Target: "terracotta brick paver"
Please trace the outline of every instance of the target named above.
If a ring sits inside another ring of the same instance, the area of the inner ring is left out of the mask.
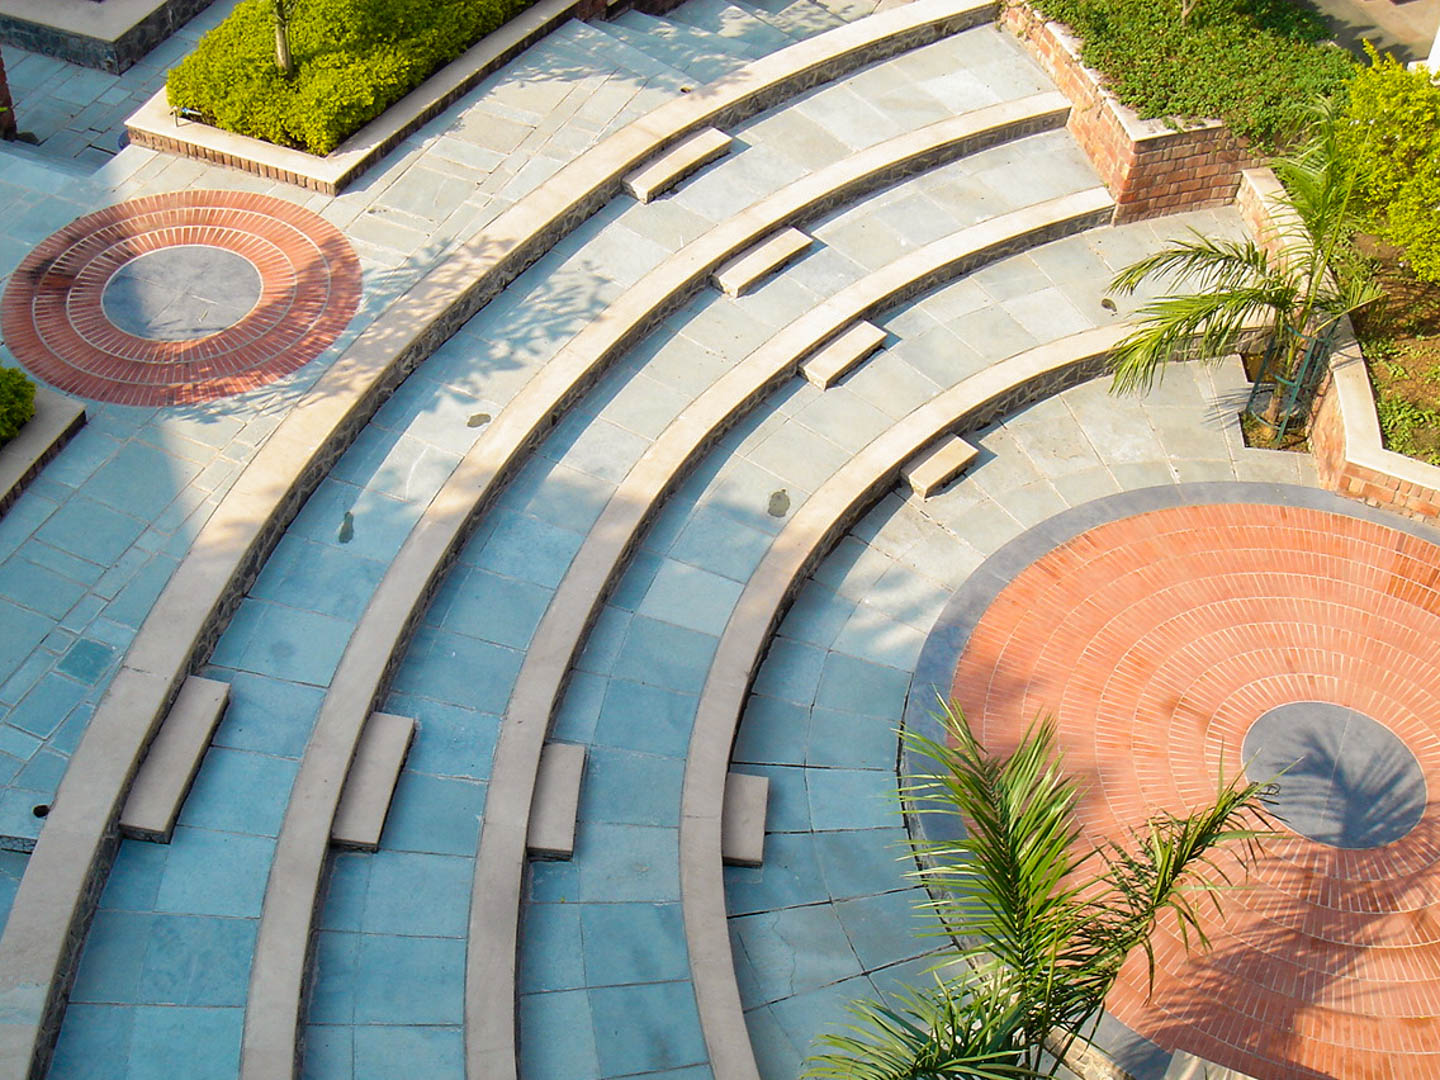
[[[340,334],[356,310],[361,292],[360,264],[341,232],[318,216],[288,201],[249,192],[187,191],[127,201],[81,217],[37,246],[11,276],[0,311],[5,341],[27,370],[61,389],[91,399],[131,405],[191,404],[254,389],[300,368],[321,353]],[[117,271],[141,255],[180,245],[205,245],[241,255],[254,265],[262,282],[259,303],[234,325],[199,339],[180,341],[146,339],[126,332],[110,322],[100,303],[106,285]]]
[[[1313,510],[1261,505],[1209,505],[1158,510],[1099,526],[1037,560],[1000,593],[977,626],[956,669],[953,693],[989,747],[1004,748],[1039,714],[1055,715],[1070,769],[1088,784],[1082,815],[1089,838],[1119,837],[1159,809],[1182,811],[1208,800],[1220,772],[1238,773],[1244,732],[1265,711],[1289,702],[1321,700],[1357,710],[1391,729],[1413,753],[1432,791],[1440,778],[1440,547],[1381,525]],[[1224,917],[1203,908],[1213,949],[1190,957],[1167,921],[1156,937],[1157,983],[1148,1002],[1143,956],[1126,969],[1109,1005],[1118,1018],[1167,1049],[1183,1049],[1264,1080],[1294,1077],[1397,1078],[1440,1074],[1440,815],[1431,803],[1414,829],[1392,844],[1360,851],[1329,847],[1281,828],[1245,886],[1223,895]]]

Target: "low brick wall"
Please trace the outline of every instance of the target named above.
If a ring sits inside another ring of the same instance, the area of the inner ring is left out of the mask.
[[[1099,76],[1079,62],[1079,43],[1059,24],[1045,21],[1023,0],[1006,0],[999,22],[1020,39],[1073,107],[1068,127],[1097,170],[1117,204],[1116,223],[1133,221],[1175,212],[1228,204],[1235,197],[1241,170],[1259,163],[1219,121],[1206,121],[1183,130],[1173,129],[1160,120],[1144,120],[1101,87]]]
[[[1338,342],[1329,359],[1328,369],[1312,406],[1307,434],[1321,485],[1337,493],[1429,522],[1440,522],[1440,469],[1384,448],[1366,367],[1348,318],[1342,325]],[[1274,201],[1282,189],[1269,168],[1244,171],[1234,203],[1252,237],[1273,253],[1283,248],[1279,219],[1282,210]]]

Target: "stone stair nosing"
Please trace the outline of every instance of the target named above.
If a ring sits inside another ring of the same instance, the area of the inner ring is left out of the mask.
[[[927,499],[953,482],[980,455],[977,448],[959,436],[947,435],[907,463],[900,469],[900,475],[915,495],[922,499]]]
[[[862,321],[857,323],[812,355],[802,364],[801,372],[806,379],[822,391],[836,384],[883,346],[888,332],[870,322]]]
[[[778,191],[664,261],[562,349],[505,408],[455,470],[393,560],[358,625],[336,671],[294,786],[296,800],[343,764],[365,714],[382,697],[388,671],[375,657],[387,657],[394,663],[426,603],[474,522],[527,451],[537,444],[566,403],[593,383],[607,364],[670,311],[684,303],[718,265],[781,223],[832,209],[840,201],[893,181],[897,171],[926,167],[1013,137],[1062,125],[1068,107],[1058,95],[1043,93],[928,126],[858,153]],[[267,971],[263,994],[252,988],[252,1002],[264,1000],[266,1022],[278,1023],[286,1011],[271,1010],[284,991],[279,978],[301,978],[305,967],[293,959],[308,937],[309,904],[304,894],[319,887],[323,851],[316,852],[313,830],[292,834],[287,814],[271,882],[286,883],[273,917],[268,900],[262,916],[255,971]],[[517,766],[498,752],[486,812],[486,836],[503,836],[495,793],[517,783],[523,790],[523,809],[508,820],[519,838],[520,864],[536,763],[524,780],[525,757]],[[543,741],[548,714],[534,732]],[[300,845],[309,843],[309,855],[301,866]],[[494,984],[498,967],[482,983]],[[269,961],[270,948],[281,955]]]
[[[527,852],[531,857],[569,860],[573,855],[581,785],[586,757],[586,747],[582,744],[552,742],[544,745],[538,769],[535,796],[528,819],[526,840]]]
[[[904,417],[847,462],[794,513],[747,582],[723,632],[702,691],[686,759],[680,831],[681,904],[697,1006],[715,1080],[758,1080],[759,1075],[745,1022],[729,938],[723,875],[723,819],[730,751],[749,688],[769,640],[798,588],[850,526],[893,487],[903,464],[948,430],[977,428],[1029,401],[1044,397],[1102,371],[1106,357],[1130,327],[1116,324],[1066,337],[1013,356],[953,386]]]
[[[331,829],[331,842],[339,848],[370,852],[378,851],[388,812],[400,774],[414,738],[417,725],[413,718],[377,712],[369,717],[360,736],[348,771]]]
[[[815,239],[796,228],[788,226],[780,229],[716,270],[712,276],[715,285],[727,296],[738,297],[753,289],[758,282],[783,268],[813,245]]]
[[[183,805],[229,700],[230,684],[190,675],[186,680],[140,766],[120,816],[120,831],[127,837],[168,844]]]
[[[623,183],[625,190],[640,203],[647,203],[679,184],[707,165],[728,153],[734,142],[731,136],[711,126],[696,132],[677,143],[663,154],[625,177]]]
[[[91,723],[93,752],[82,743],[62,784],[85,784],[91,807],[122,798],[128,778],[121,764],[100,754],[100,746],[142,744],[178,685],[177,671],[204,656],[284,527],[394,387],[495,294],[618,191],[621,176],[686,134],[708,124],[730,124],[863,65],[991,20],[997,0],[916,0],[902,9],[835,29],[748,65],[732,77],[660,106],[573,160],[494,221],[472,241],[415,285],[336,361],[280,426],[212,516],[150,615]],[[62,829],[48,830],[65,841],[39,845],[31,863],[34,886],[22,886],[0,947],[0,994],[10,985],[43,985],[50,989],[30,1002],[25,1021],[0,1027],[0,1079],[9,1080],[5,1061],[47,1060],[62,1007],[64,981],[73,967],[72,925],[83,929],[91,913],[89,879],[104,876],[108,857],[103,823],[109,816],[84,809]],[[291,1061],[299,1029],[299,992],[308,958],[310,911],[283,899],[286,914],[260,926],[242,1046],[242,1078],[268,1077]],[[326,822],[281,830],[270,877],[313,899],[323,872],[323,852],[338,795],[331,789],[311,811]],[[375,701],[346,700],[332,706],[348,734],[308,744],[301,765],[334,776]],[[397,612],[374,642],[393,639],[395,622],[409,624],[416,600],[428,598],[424,577],[372,597],[371,606]],[[410,535],[429,568],[442,566],[459,551],[442,536],[418,528]],[[530,432],[508,431],[522,454],[549,424]],[[478,1046],[468,1060],[476,1073],[491,1059],[490,1049]],[[265,948],[270,936],[287,944]]]
[[[532,793],[537,759],[549,721],[559,702],[571,664],[627,558],[664,498],[730,425],[775,387],[794,374],[804,359],[857,319],[921,293],[994,257],[1109,220],[1114,206],[1107,193],[1097,188],[1055,199],[981,223],[912,252],[841,291],[795,321],[725,373],[662,432],[617,487],[572,560],[539,623],[515,681],[498,739],[473,885],[467,969],[467,1045],[497,1046],[512,1038],[515,1025],[513,988],[522,877],[512,838],[493,826],[492,810],[510,824],[524,821]],[[509,986],[495,977],[501,959],[510,965]]]

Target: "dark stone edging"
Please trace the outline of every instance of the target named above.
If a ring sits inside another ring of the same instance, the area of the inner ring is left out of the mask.
[[[79,65],[117,74],[124,72],[211,4],[214,0],[152,0],[150,10],[139,16],[133,24],[110,37],[89,34],[76,25],[65,25],[73,20],[45,22],[5,12],[0,4],[0,43],[51,56]]]
[[[947,698],[955,669],[972,633],[1000,592],[1027,567],[1087,531],[1127,517],[1175,507],[1215,504],[1279,505],[1332,513],[1380,525],[1434,543],[1437,530],[1386,510],[1368,506],[1323,489],[1293,484],[1219,481],[1165,485],[1117,493],[1068,509],[1026,530],[984,560],[951,596],[924,642],[907,693],[901,729],[941,742],[946,731],[934,715],[941,698]],[[1106,1013],[1102,1018],[1092,1046],[1104,1059],[1066,1062],[1086,1080],[1111,1080],[1112,1076],[1136,1080],[1163,1080],[1171,1068],[1173,1055]],[[916,813],[910,803],[905,806],[906,829],[917,842],[941,842],[961,836],[960,823],[954,816]],[[928,759],[902,742],[900,764],[903,778],[929,775]],[[1219,1075],[1239,1075],[1212,1065]]]

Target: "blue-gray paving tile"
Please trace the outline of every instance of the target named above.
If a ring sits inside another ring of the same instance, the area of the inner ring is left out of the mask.
[[[353,1032],[354,1058],[353,1080],[392,1080],[399,1076],[434,1077],[458,1077],[464,1072],[464,1050],[462,1033],[459,1027],[365,1025],[356,1027]]]
[[[573,864],[579,872],[579,899],[587,902],[674,901],[679,899],[678,862],[678,834],[676,829],[620,824],[592,823],[579,830]]]
[[[178,491],[192,480],[201,470],[199,465],[170,455],[139,442],[132,441],[126,444],[81,487],[81,494],[147,521],[152,520],[168,505]]]
[[[278,681],[247,673],[236,673],[231,680],[231,699],[213,740],[216,745],[296,758],[303,752],[324,694],[320,689]]]
[[[856,608],[856,603],[815,582],[809,582],[802,590],[782,621],[778,632],[781,636],[827,648],[831,645]]]
[[[155,903],[158,911],[236,916],[258,916],[274,848],[274,841],[268,838],[213,832],[181,826],[175,829]]]
[[[771,1006],[766,1005],[751,1009],[745,1013],[747,1029],[761,1075],[768,1078],[792,1077],[800,1074],[803,1064],[803,1054],[790,1040],[789,1036],[774,1017]]]
[[[315,937],[314,977],[308,1000],[308,1021],[317,1024],[349,1024],[353,1022],[356,963],[361,935],[347,932],[321,931]]]
[[[232,1080],[238,1072],[244,1013],[242,1008],[165,1007],[139,1007],[135,1011],[127,1077],[137,1080],[171,1080],[182,1076],[189,1080]]]
[[[599,745],[683,758],[687,751],[698,697],[622,679],[608,680],[593,737]]]
[[[40,614],[26,610],[8,601],[0,601],[0,622],[5,626],[5,633],[0,636],[0,681],[7,680],[27,657],[49,633],[53,625],[52,620]]]
[[[0,595],[52,619],[60,619],[85,592],[84,587],[26,559],[16,556],[0,565]]]
[[[897,813],[894,820],[886,828],[832,831],[814,834],[815,847],[829,897],[841,899],[898,889],[911,885],[905,876],[916,868],[907,837]]]
[[[585,990],[554,993],[526,994],[519,999],[519,1037],[521,1076],[547,1080],[596,1080],[600,1073],[589,995]]]
[[[647,684],[684,692],[698,693],[707,674],[717,641],[715,637],[636,615],[633,619],[613,669],[615,675]]]
[[[474,854],[486,789],[485,784],[465,779],[436,777],[418,773],[407,767],[402,773],[397,785],[381,839],[382,846],[387,849],[466,856]]]
[[[70,1080],[130,1080],[130,1051],[136,1010],[132,1007],[75,1003],[67,1007],[48,1076]]]
[[[235,615],[211,657],[211,663],[286,680],[320,686],[327,685],[353,630],[353,625],[342,620],[277,604],[247,599]]]
[[[678,982],[591,989],[590,996],[601,1077],[617,1077],[696,1064],[706,1060],[705,1046],[689,982]]]
[[[504,504],[507,509],[532,516],[564,529],[582,534],[589,531],[613,491],[613,485],[540,456],[533,456],[505,490]]]
[[[884,768],[893,764],[898,758],[897,732],[899,717],[885,718],[817,707],[811,712],[807,764],[829,767]]]
[[[285,536],[267,561],[251,590],[249,595],[353,622],[358,620],[385,571],[385,563],[291,534]]]
[[[877,717],[892,718],[897,724],[902,712],[910,678],[907,672],[891,667],[876,664],[840,653],[832,652],[827,655],[815,699],[816,705]]]
[[[34,791],[50,794],[56,792],[68,765],[68,758],[46,750],[39,750],[12,781],[16,786]]]
[[[592,987],[686,979],[690,975],[682,914],[678,904],[625,903],[621,904],[587,904],[582,906],[581,921],[586,982]]]
[[[369,853],[336,852],[331,856],[318,923],[320,927],[328,929],[359,930],[363,921],[369,884],[369,876],[374,857]]]
[[[144,912],[153,908],[169,853],[169,846],[142,841],[122,839],[99,902],[101,907]]]
[[[518,651],[423,626],[416,634],[394,681],[393,690],[498,714],[502,713],[507,705],[514,680],[523,658]]]
[[[733,916],[820,902],[828,897],[816,850],[817,835],[809,833],[772,833],[765,836],[762,866],[756,867],[728,866],[724,870],[727,909]]]
[[[826,651],[814,646],[784,638],[775,638],[764,658],[753,688],[755,693],[808,705],[813,701],[826,661]]]
[[[140,1000],[148,1003],[196,1006],[244,1006],[247,995],[251,962],[258,923],[250,919],[158,915],[148,927],[148,946],[140,979]]]
[[[633,616],[629,611],[607,604],[602,609],[583,644],[579,657],[575,660],[575,666],[581,671],[597,674],[606,674],[612,671],[633,620]]]
[[[550,734],[557,741],[589,742],[594,736],[609,680],[604,676],[576,669],[572,674],[555,713]]]
[[[700,566],[736,581],[747,581],[771,544],[772,538],[769,534],[746,526],[729,516],[707,507],[698,508],[688,521],[670,549],[670,557],[684,563]]]
[[[735,772],[767,776],[770,782],[766,813],[766,832],[807,833],[811,831],[810,807],[805,778],[806,768],[780,765],[744,764],[737,767]]]
[[[847,1011],[847,1006],[857,999],[870,997],[873,989],[867,979],[857,976],[834,984],[805,991],[776,1001],[770,1005],[771,1016],[793,1045],[807,1054],[813,1052],[815,1038],[822,1033],[834,1030],[854,1021]]]
[[[520,943],[520,959],[518,973],[518,993],[523,995],[537,992],[574,989],[586,985],[585,959],[581,946],[581,910],[590,906],[564,903],[532,903],[524,906]]]
[[[587,758],[581,795],[580,816],[582,821],[645,825],[673,825],[678,823],[684,765],[680,759],[592,745]]]
[[[916,906],[929,898],[924,889],[915,889],[855,898],[834,905],[854,951],[865,969],[870,970],[905,960],[933,951],[939,942],[935,937],[921,938],[920,931],[935,929],[935,922],[917,913]]]
[[[354,995],[356,1023],[399,1024],[458,1024],[462,1020],[465,955],[465,941],[435,938],[362,935],[357,956]]]
[[[852,951],[844,928],[833,905],[823,903],[731,918],[730,925],[744,945],[761,1002],[770,1002],[859,974],[862,968]]]
[[[101,566],[110,566],[125,552],[144,529],[144,523],[78,494],[54,513],[36,533],[37,538],[66,552]]]
[[[32,539],[21,548],[20,555],[34,564],[46,567],[65,578],[90,587],[98,582],[109,567],[109,562],[102,565],[70,553],[50,544]]]
[[[394,694],[387,700],[385,711],[414,718],[419,724],[405,767],[416,772],[483,780],[489,777],[500,721],[496,715],[408,694]]]
[[[144,565],[105,608],[105,617],[130,628],[138,628],[144,620],[160,593],[168,582],[178,564],[178,559],[165,555],[157,555]]]
[[[372,856],[361,929],[368,933],[418,935],[461,938],[465,935],[473,871],[473,861],[455,856],[382,850]]]
[[[206,753],[193,787],[186,798],[179,820],[182,824],[222,831],[274,836],[278,834],[298,765],[294,760],[212,746]]]
[[[638,610],[639,614],[693,630],[717,636],[723,631],[741,591],[739,582],[685,563],[667,561],[659,570]]]
[[[804,705],[758,694],[751,696],[746,704],[731,757],[732,761],[746,763],[800,765],[804,763],[809,739],[810,709]]]
[[[609,598],[608,603],[625,611],[634,611],[643,600],[656,574],[665,561],[664,557],[649,551],[640,550],[633,555]]]
[[[301,1076],[302,1080],[333,1080],[352,1076],[354,1059],[353,1050],[353,1028],[348,1025],[338,1027],[324,1024],[310,1024],[305,1028]]]
[[[552,588],[560,581],[584,538],[580,533],[564,529],[534,517],[503,510],[495,512],[495,530],[474,563],[480,568]]]
[[[328,478],[312,495],[290,526],[291,534],[375,560],[388,561],[399,548],[418,518],[423,505],[388,497]]]
[[[475,569],[466,574],[452,596],[442,624],[447,630],[521,650],[527,646],[550,600],[552,590],[535,584]]]
[[[162,916],[144,913],[101,910],[96,913],[87,936],[71,997],[73,1002],[106,1003],[134,1003],[140,1000],[138,994],[151,930]]]
[[[86,424],[65,446],[60,454],[45,468],[45,474],[54,480],[72,487],[79,487],[99,468],[127,444],[106,433],[97,421],[97,417],[91,416]]]
[[[567,903],[576,901],[580,894],[580,871],[573,860],[531,860],[529,867],[527,895],[531,903]]]
[[[806,782],[810,803],[811,820],[815,831],[881,828],[894,825],[900,818],[896,776],[893,769],[862,770],[813,768],[806,771]]]
[[[11,706],[24,697],[42,676],[50,671],[55,659],[53,653],[45,650],[42,639],[41,649],[32,652],[14,672],[0,684],[0,702]],[[46,640],[56,632],[46,636]]]
[[[48,736],[56,729],[74,707],[84,700],[88,692],[86,686],[53,672],[40,679],[7,718],[8,723],[41,738]]]

